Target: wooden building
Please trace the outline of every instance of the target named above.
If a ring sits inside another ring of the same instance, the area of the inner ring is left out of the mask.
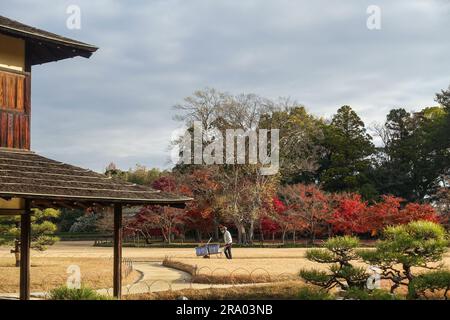
[[[87,208],[95,206],[114,207],[114,296],[121,298],[122,220],[122,207],[130,205],[164,205],[182,207],[191,199],[161,192],[148,187],[141,186],[113,179],[101,174],[46,158],[30,151],[31,141],[30,133],[31,121],[31,77],[32,66],[80,56],[88,58],[98,49],[94,46],[53,34],[0,16],[0,215],[21,215],[21,232],[20,299],[30,299],[30,218],[33,208]]]

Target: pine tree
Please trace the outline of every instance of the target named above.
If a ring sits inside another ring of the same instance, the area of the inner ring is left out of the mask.
[[[45,251],[48,246],[52,245],[59,240],[54,234],[58,227],[50,220],[56,218],[61,214],[58,210],[52,209],[47,209],[43,210],[33,209],[33,213],[31,219],[31,248],[40,251]],[[11,254],[12,252],[15,256],[16,262],[16,267],[20,267],[20,217],[16,216],[7,216],[5,217],[0,217],[0,234],[3,238],[0,237],[0,245],[8,245],[12,246]]]
[[[373,187],[367,177],[371,162],[370,157],[375,151],[371,136],[366,131],[365,124],[356,113],[348,106],[344,106],[339,109],[337,113],[333,118],[331,123],[324,128],[324,138],[322,143],[326,151],[321,163],[320,175],[320,179],[326,191],[356,191],[362,194],[366,197],[371,197],[374,192]]]

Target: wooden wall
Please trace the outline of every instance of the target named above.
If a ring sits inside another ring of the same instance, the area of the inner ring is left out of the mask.
[[[12,69],[16,71],[25,71],[25,50],[26,44],[25,40],[0,34],[0,66],[5,68]]]
[[[0,147],[20,149],[30,149],[30,131],[31,91],[31,75],[24,73],[4,71],[3,68],[0,72]]]

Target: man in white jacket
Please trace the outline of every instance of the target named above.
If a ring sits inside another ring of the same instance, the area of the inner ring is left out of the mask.
[[[224,252],[227,259],[232,259],[231,247],[233,242],[231,234],[224,225],[221,229],[222,233],[224,234],[224,238],[225,246]]]

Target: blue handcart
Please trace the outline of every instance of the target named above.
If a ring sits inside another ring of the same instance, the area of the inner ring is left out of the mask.
[[[207,243],[208,244],[200,246],[196,248],[195,248],[197,257],[198,256],[202,256],[204,258],[210,258],[211,255],[222,255],[222,251],[220,249],[220,245],[218,244],[210,244],[212,237],[211,237]]]

